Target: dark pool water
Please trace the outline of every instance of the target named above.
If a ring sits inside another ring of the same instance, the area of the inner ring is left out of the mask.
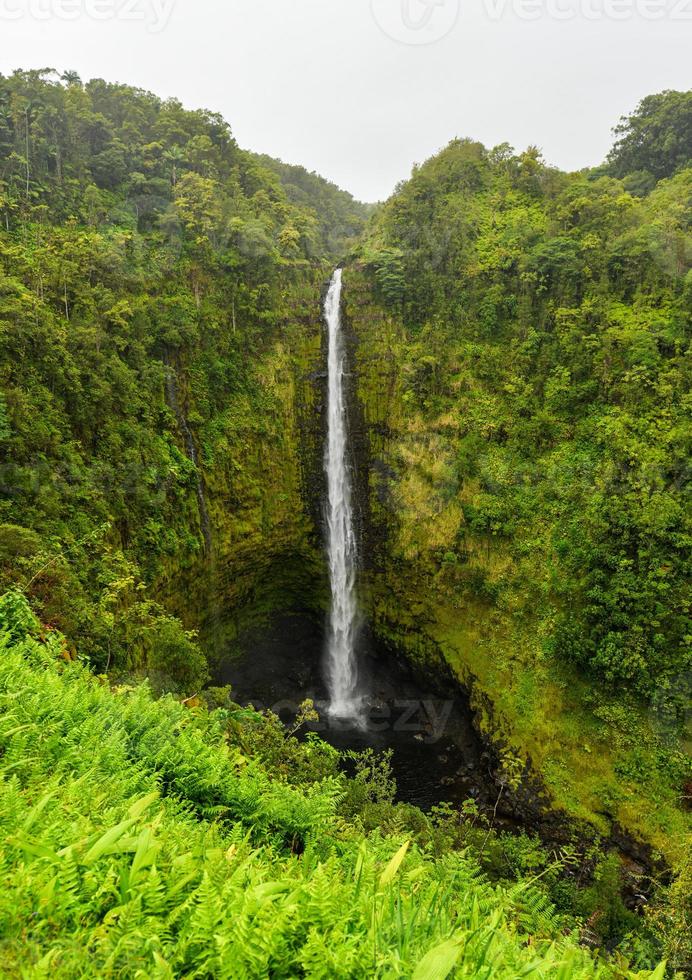
[[[366,719],[364,728],[329,716],[326,710],[326,690],[322,671],[323,625],[306,615],[288,614],[276,617],[270,624],[249,630],[240,637],[241,656],[221,663],[216,682],[231,685],[235,701],[271,709],[289,724],[296,716],[300,703],[308,697],[315,702],[321,722],[311,727],[338,749],[393,750],[392,766],[398,789],[398,798],[426,809],[444,800],[456,804],[472,796],[484,801],[492,792],[480,742],[473,728],[469,703],[458,690],[432,690],[420,685],[400,660],[364,636],[359,653],[360,679],[365,693]]]

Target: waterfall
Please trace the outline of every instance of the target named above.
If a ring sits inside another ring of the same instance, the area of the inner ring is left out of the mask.
[[[331,600],[327,644],[327,677],[330,701],[329,710],[334,716],[356,719],[360,717],[360,702],[357,692],[357,668],[355,647],[358,613],[356,590],[357,552],[353,518],[351,483],[348,464],[348,439],[344,385],[345,359],[341,318],[342,273],[338,268],[333,275],[326,298],[324,310],[328,331],[328,429],[325,456],[328,497],[326,511],[328,537],[327,544],[331,591]]]

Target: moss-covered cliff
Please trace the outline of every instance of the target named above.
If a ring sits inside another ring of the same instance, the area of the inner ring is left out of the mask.
[[[237,632],[282,610],[301,610],[321,614],[327,600],[324,562],[320,528],[322,435],[321,390],[322,343],[321,292],[327,269],[317,270],[286,295],[286,317],[265,341],[249,365],[251,394],[246,391],[231,395],[220,413],[199,427],[200,467],[209,518],[211,546],[206,555],[198,548],[159,585],[167,606],[174,609],[191,626],[200,629],[205,647],[211,655],[233,657]],[[191,416],[196,418],[195,393],[190,391],[188,405]]]
[[[472,526],[469,507],[478,502],[480,480],[463,476],[468,426],[461,407],[471,398],[485,426],[495,428],[491,393],[473,365],[450,350],[437,350],[433,331],[424,339],[404,327],[403,317],[384,304],[371,271],[352,263],[344,274],[344,309],[352,339],[358,409],[355,413],[361,512],[367,515],[367,556],[362,597],[376,636],[425,669],[436,670],[441,657],[470,692],[480,728],[494,742],[527,760],[546,790],[545,802],[619,840],[622,828],[675,861],[684,852],[689,823],[680,804],[680,778],[685,766],[677,738],[665,734],[658,715],[633,697],[598,686],[549,652],[559,603],[551,592],[553,570],[548,553],[539,561],[536,539],[543,540],[540,526],[526,528],[513,540]],[[420,381],[444,393],[438,412],[420,404]]]

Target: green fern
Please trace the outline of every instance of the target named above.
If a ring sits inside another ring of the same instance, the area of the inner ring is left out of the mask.
[[[588,953],[560,932],[554,911],[535,881],[508,888],[490,885],[469,853],[450,852],[435,861],[408,838],[381,832],[368,835],[336,814],[342,785],[331,778],[301,791],[276,779],[256,761],[228,745],[212,716],[198,717],[170,698],[155,701],[146,687],[113,692],[96,682],[81,665],[56,662],[35,639],[9,642],[0,639],[0,829],[7,844],[0,854],[0,974],[9,978],[150,977],[278,978],[435,977],[513,978],[518,977],[620,978],[629,975]],[[299,857],[292,846],[299,838],[303,846]]]

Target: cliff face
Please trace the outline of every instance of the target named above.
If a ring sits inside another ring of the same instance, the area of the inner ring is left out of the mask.
[[[262,351],[253,359],[251,395],[245,390],[231,396],[223,411],[198,428],[199,462],[209,526],[210,547],[204,553],[197,545],[190,553],[176,556],[169,573],[158,583],[159,592],[166,605],[191,627],[199,630],[208,654],[214,659],[235,655],[238,632],[261,623],[278,612],[289,609],[321,614],[328,597],[320,529],[322,490],[322,354],[320,304],[321,275],[313,275],[294,297],[288,296],[286,318],[263,345]],[[180,371],[186,388],[186,411],[195,418],[194,365],[189,364]],[[189,515],[194,528],[200,522],[195,515]]]
[[[354,264],[344,274],[344,304],[353,360],[353,424],[359,506],[364,544],[363,603],[376,638],[404,655],[421,670],[445,675],[448,668],[469,691],[480,729],[502,750],[526,760],[546,791],[551,805],[617,839],[619,827],[675,856],[674,828],[683,829],[685,819],[677,804],[673,780],[663,781],[656,769],[657,737],[646,712],[630,702],[627,733],[620,726],[617,700],[547,653],[546,642],[556,615],[548,588],[549,564],[523,560],[521,544],[474,531],[465,516],[465,504],[474,499],[475,484],[457,477],[462,421],[451,409],[434,416],[416,401],[414,371],[437,371],[439,387],[453,393],[456,381],[432,344],[422,355],[419,340],[408,335],[399,318],[381,305],[369,274]],[[638,759],[644,778],[637,784],[631,774]]]
[[[458,459],[465,450],[463,410],[455,406],[456,391],[472,399],[490,429],[497,423],[480,380],[469,396],[473,368],[435,347],[435,337],[413,337],[398,316],[383,306],[367,270],[352,264],[344,273],[344,324],[351,367],[348,403],[361,564],[363,614],[378,641],[440,684],[460,684],[470,693],[479,728],[499,750],[527,761],[546,795],[544,802],[608,835],[619,836],[618,826],[674,857],[676,835],[685,823],[676,799],[675,774],[661,776],[660,745],[651,717],[631,700],[625,723],[619,702],[547,651],[558,605],[550,589],[550,556],[539,562],[525,540],[539,529],[525,528],[513,541],[473,526],[469,519],[479,486]],[[198,426],[197,436],[212,546],[205,556],[198,544],[187,556],[179,551],[159,586],[165,605],[198,630],[212,661],[237,654],[239,634],[268,622],[284,611],[305,612],[320,620],[329,601],[322,537],[324,407],[326,342],[321,312],[328,272],[326,268],[286,298],[286,316],[253,357],[254,394],[234,394],[221,411]],[[181,405],[196,419],[194,360],[182,370]],[[443,392],[437,413],[418,397],[418,388]],[[516,804],[534,817],[537,801],[535,788]],[[194,528],[199,522],[191,489],[188,520]]]
[[[352,422],[359,509],[363,522],[364,600],[377,635],[405,648],[413,659],[427,660],[434,645],[443,607],[456,611],[453,619],[464,626],[459,638],[473,648],[488,632],[494,607],[479,594],[472,595],[474,581],[492,582],[494,570],[506,563],[499,549],[486,540],[466,533],[462,508],[464,490],[454,478],[455,440],[459,427],[451,416],[430,422],[424,419],[408,397],[404,380],[409,364],[407,357],[408,342],[401,323],[374,300],[370,283],[361,271],[353,267],[347,272],[344,299],[354,367]],[[458,666],[462,680],[471,682],[470,664],[461,659]]]

